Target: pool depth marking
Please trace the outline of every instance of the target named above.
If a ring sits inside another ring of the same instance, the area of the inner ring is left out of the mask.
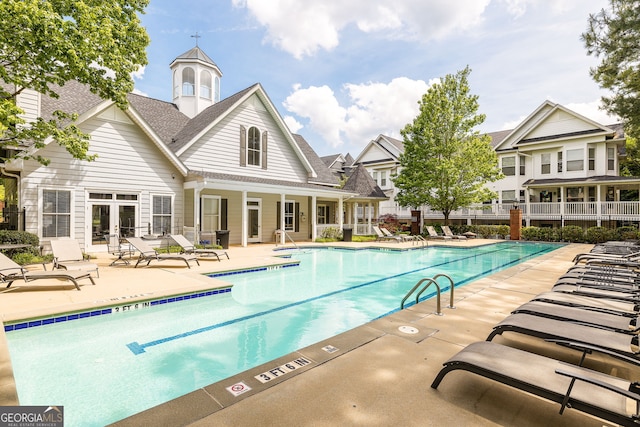
[[[210,331],[236,323],[254,318],[263,316],[320,299],[349,291],[399,277],[415,273],[424,270],[456,262],[475,257],[482,256],[510,249],[505,244],[504,247],[485,253],[471,255],[412,270],[381,278],[334,291],[264,311],[211,325],[141,344],[135,341],[126,345],[134,355],[144,354],[146,348],[155,346],[194,335]],[[519,260],[512,260],[502,265],[505,266],[530,258],[539,253],[546,250],[541,248],[541,250],[518,259]],[[487,273],[483,272],[462,282],[465,283]],[[425,296],[422,300],[432,297],[434,293]],[[448,285],[441,289],[443,292],[449,289]],[[488,271],[496,271],[495,267]]]

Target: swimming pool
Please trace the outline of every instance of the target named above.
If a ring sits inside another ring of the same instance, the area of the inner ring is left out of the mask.
[[[475,248],[433,247],[409,251],[355,250],[313,250],[292,254],[301,261],[299,266],[230,276],[226,279],[234,285],[232,292],[155,306],[149,309],[119,313],[7,332],[7,336],[20,400],[23,405],[64,405],[67,425],[103,425],[120,419],[358,326],[399,309],[401,298],[419,279],[441,273],[450,275],[458,286],[554,249],[559,245],[507,242]]]

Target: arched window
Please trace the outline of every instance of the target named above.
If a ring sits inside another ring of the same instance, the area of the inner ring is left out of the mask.
[[[174,70],[173,77],[173,97],[174,99],[179,97],[180,93],[180,82],[179,82],[177,70]]]
[[[214,89],[214,102],[219,102],[220,100],[220,78],[217,76],[215,76],[214,83],[215,84]]]
[[[261,162],[261,145],[260,132],[258,128],[254,127],[250,127],[248,132],[247,139],[247,164],[250,165],[260,166]]]
[[[211,81],[211,75],[207,70],[202,70],[200,77],[200,90],[199,97],[207,99],[211,99],[211,88],[212,90]]]
[[[182,96],[194,96],[195,92],[195,71],[191,68],[187,67],[182,70]]]

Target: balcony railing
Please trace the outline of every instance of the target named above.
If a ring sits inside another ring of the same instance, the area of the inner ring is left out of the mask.
[[[517,208],[521,209],[525,218],[537,219],[554,218],[560,216],[575,218],[606,219],[628,219],[640,216],[640,201],[626,201],[624,202],[587,202],[539,203],[519,204]],[[483,219],[493,218],[504,219],[509,218],[510,210],[514,208],[512,202],[502,204],[480,204],[450,212],[450,219],[472,218]],[[380,215],[391,214],[395,215],[400,219],[411,219],[411,209],[403,208],[380,208]],[[442,212],[426,207],[420,208],[422,218],[433,219],[439,219],[443,218]]]

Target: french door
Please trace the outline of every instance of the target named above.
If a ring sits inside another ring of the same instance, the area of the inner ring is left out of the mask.
[[[105,193],[90,193],[89,197],[87,221],[87,226],[90,236],[87,240],[89,248],[95,250],[106,245],[105,235],[116,234],[123,238],[135,236],[139,226],[138,211],[139,211],[137,195],[133,194]]]

